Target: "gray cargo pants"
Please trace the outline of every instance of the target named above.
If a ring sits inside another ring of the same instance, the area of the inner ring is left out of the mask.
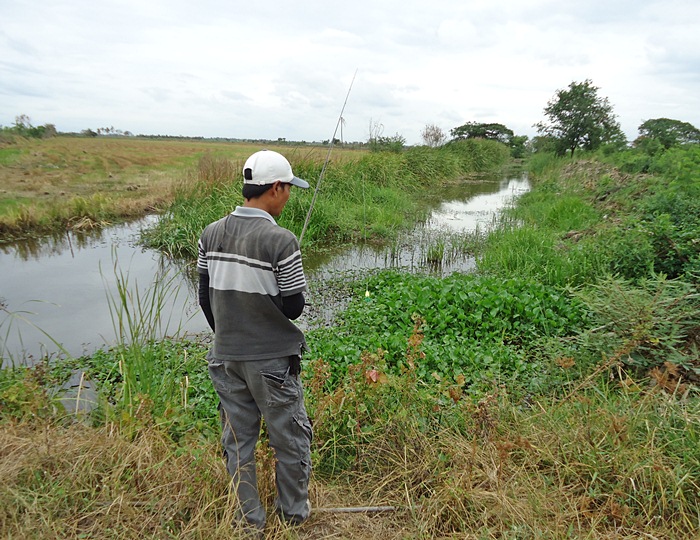
[[[221,402],[222,444],[227,465],[238,499],[236,518],[260,529],[265,527],[266,513],[259,498],[256,474],[255,449],[259,436],[262,416],[265,420],[269,436],[269,443],[275,453],[277,498],[275,502],[276,508],[285,520],[300,524],[309,517],[308,486],[311,468],[310,445],[312,438],[312,428],[305,409],[302,384],[299,377],[289,375],[289,358],[256,361],[227,362],[210,359],[209,364],[209,373]]]

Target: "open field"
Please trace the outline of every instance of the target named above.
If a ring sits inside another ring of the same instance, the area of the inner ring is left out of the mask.
[[[203,141],[164,140],[101,137],[93,138],[71,137],[56,137],[48,139],[18,139],[12,144],[0,144],[0,241],[72,226],[99,224],[161,211],[172,202],[174,186],[183,181],[202,157],[226,158],[235,164],[263,146],[258,144]],[[297,156],[323,161],[327,155],[328,147],[296,147],[279,145],[274,148],[290,158]],[[333,158],[337,159],[349,150],[333,148]]]

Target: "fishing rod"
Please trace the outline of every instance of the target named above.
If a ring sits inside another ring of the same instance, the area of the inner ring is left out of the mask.
[[[321,183],[327,167],[336,137],[337,131],[343,120],[343,115],[353,84],[358,70],[356,69],[347,92],[333,135],[330,141],[327,155],[317,182],[309,209],[306,216],[305,220],[299,239],[299,245],[301,246],[305,232],[306,232],[319,190]]]

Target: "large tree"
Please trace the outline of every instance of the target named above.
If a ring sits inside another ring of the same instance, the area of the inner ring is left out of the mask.
[[[556,150],[562,156],[569,150],[572,156],[577,148],[588,150],[595,150],[605,143],[612,142],[624,142],[625,138],[608,99],[598,95],[599,88],[593,85],[592,81],[588,79],[581,83],[573,81],[567,89],[559,90],[543,110],[549,121],[535,124],[538,132],[557,141]]]
[[[700,143],[700,130],[689,123],[666,118],[658,118],[644,121],[639,127],[639,138],[634,142],[635,146],[643,146],[647,141],[651,140],[657,142],[666,149],[683,144],[687,144]]]
[[[502,124],[496,123],[488,123],[468,122],[449,131],[454,139],[479,138],[495,140],[505,144],[510,145],[514,132]]]

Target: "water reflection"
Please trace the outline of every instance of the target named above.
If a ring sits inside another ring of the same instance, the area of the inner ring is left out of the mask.
[[[0,273],[3,277],[0,292],[0,303],[6,312],[0,312],[0,350],[5,362],[27,360],[64,353],[78,356],[115,341],[115,324],[108,300],[118,294],[116,268],[128,278],[134,290],[148,290],[156,279],[168,280],[177,275],[177,285],[163,311],[165,322],[162,331],[165,336],[181,327],[184,331],[200,331],[202,325],[194,316],[198,307],[191,301],[194,295],[191,280],[183,278],[187,268],[155,251],[143,249],[137,243],[141,229],[153,223],[156,217],[152,216],[135,222],[89,233],[73,233],[51,238],[44,242],[26,242],[3,246],[0,252]]]
[[[508,179],[498,182],[498,189],[492,192],[481,193],[474,196],[463,196],[442,203],[438,209],[434,211],[428,221],[428,227],[435,230],[441,230],[448,229],[455,232],[473,231],[477,230],[486,231],[494,225],[498,212],[512,203],[516,197],[530,189],[527,177]]]
[[[474,269],[474,260],[469,251],[468,236],[485,234],[495,224],[499,211],[511,204],[521,194],[531,189],[526,175],[518,178],[483,180],[478,183],[466,183],[450,187],[440,194],[442,199],[431,211],[427,220],[388,245],[361,244],[353,247],[313,254],[305,254],[305,267],[312,278],[323,279],[340,273],[382,268],[393,268],[411,270],[430,270],[445,275],[455,271],[468,271]]]

